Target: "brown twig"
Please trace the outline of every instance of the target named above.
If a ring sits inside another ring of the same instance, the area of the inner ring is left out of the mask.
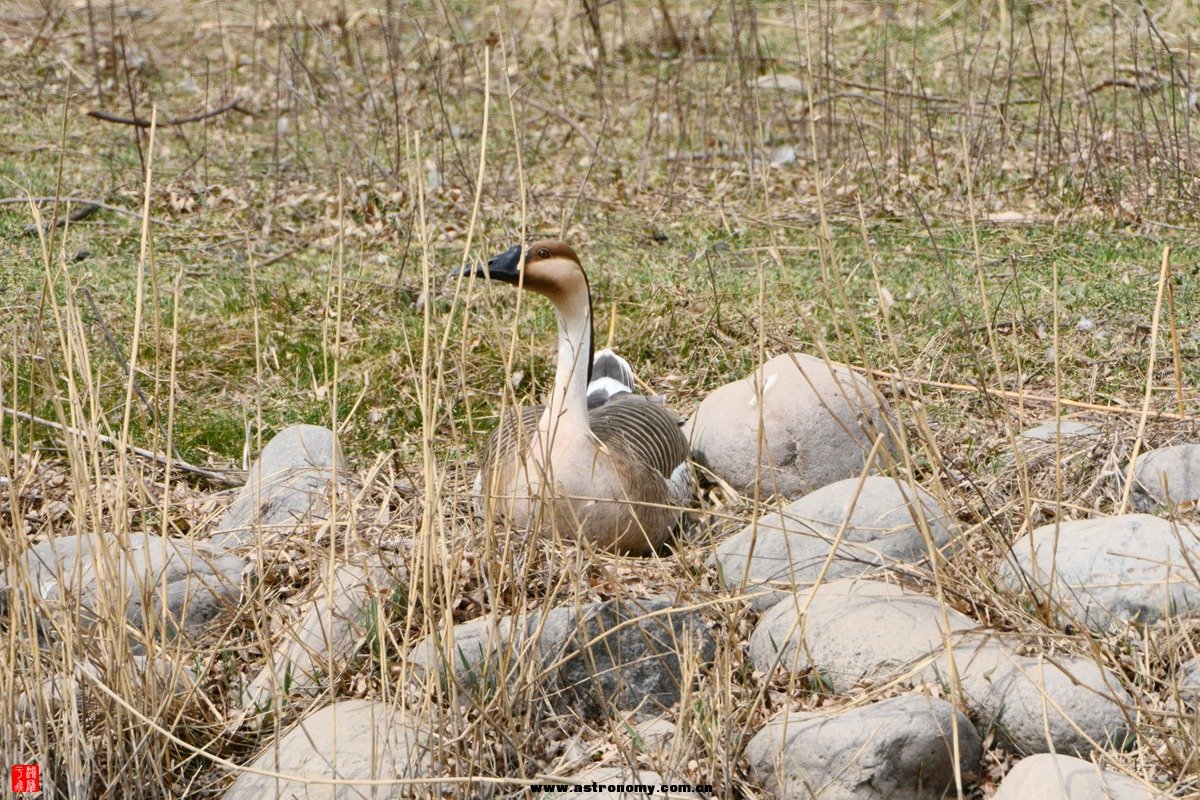
[[[84,209],[79,210],[80,215],[77,219],[72,213],[70,221],[75,221],[92,215],[96,209],[108,211],[130,218],[140,220],[142,215],[129,209],[88,198],[73,196],[15,196],[0,199],[0,205],[20,204],[57,202],[82,204],[86,207],[95,207],[85,213],[81,213]],[[177,228],[178,224],[158,218],[152,218],[152,222],[156,225]],[[27,233],[36,232],[36,226],[27,226],[23,231]],[[57,224],[62,225],[64,220],[60,219]]]
[[[219,107],[187,116],[155,121],[158,127],[171,126],[177,126],[205,120],[233,110],[251,116],[255,116],[253,112],[241,106],[241,97],[235,99]],[[148,128],[152,125],[150,120],[138,117],[125,117],[101,110],[88,110],[85,115],[99,120],[113,123],[130,125],[142,128]]]
[[[141,218],[139,214],[128,209],[87,198],[64,196],[56,198],[52,196],[14,196],[16,197],[0,198],[0,205],[38,203],[51,202],[57,200],[63,202],[79,203],[135,218]]]
[[[164,465],[170,464],[172,468],[200,476],[216,484],[229,487],[238,487],[244,485],[244,479],[228,472],[211,470],[191,464],[183,460],[132,445],[126,445],[128,451],[138,456]],[[81,437],[88,438],[92,435],[82,430],[68,426],[25,412],[10,408],[2,408],[0,410],[14,418],[30,422]],[[117,439],[101,434],[95,434],[95,438],[100,442],[119,449],[121,445]]]
[[[67,217],[60,217],[44,226],[41,230],[48,231],[64,226],[70,222],[81,221],[95,214],[102,207],[95,203],[87,203],[74,210]],[[28,236],[39,233],[39,227],[37,223],[32,223],[22,228],[22,235]]]

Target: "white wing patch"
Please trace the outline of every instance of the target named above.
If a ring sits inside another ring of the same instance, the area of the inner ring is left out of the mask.
[[[629,388],[621,382],[611,377],[603,377],[594,380],[588,384],[587,394],[590,395],[596,392],[602,392],[607,400],[608,399],[618,394],[625,393],[630,393]]]
[[[777,373],[773,373],[766,377],[762,386],[761,395],[765,398],[766,395],[776,382],[778,377]],[[750,408],[755,408],[757,405],[757,394],[751,396],[749,404]]]

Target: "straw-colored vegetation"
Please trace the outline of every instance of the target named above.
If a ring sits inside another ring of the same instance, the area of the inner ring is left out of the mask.
[[[722,592],[706,560],[719,538],[775,504],[709,488],[692,538],[662,559],[630,560],[512,539],[472,517],[467,496],[477,450],[503,407],[539,398],[553,369],[553,317],[544,303],[447,276],[455,267],[537,233],[564,237],[583,253],[597,305],[597,335],[632,361],[640,381],[686,416],[708,391],[780,352],[803,350],[848,363],[870,375],[894,404],[911,456],[894,469],[928,487],[965,525],[965,556],[936,566],[945,601],[983,621],[1112,667],[1135,699],[1136,734],[1109,762],[1182,797],[1199,797],[1200,722],[1178,710],[1172,668],[1200,650],[1198,624],[1181,620],[1094,637],[1049,626],[1042,610],[996,586],[988,566],[1016,536],[1044,522],[1118,511],[1131,454],[1196,436],[1200,288],[1196,280],[1199,111],[1191,3],[936,3],[524,0],[507,3],[119,2],[50,0],[0,6],[0,564],[50,536],[98,531],[115,543],[132,531],[204,538],[256,452],[282,426],[305,421],[333,427],[362,485],[317,535],[264,537],[241,604],[197,641],[152,643],[151,652],[200,676],[182,693],[138,665],[115,610],[90,634],[71,624],[40,645],[29,595],[0,622],[0,736],[5,762],[37,761],[80,797],[215,797],[266,737],[330,697],[383,697],[434,717],[453,737],[447,773],[496,780],[497,797],[627,746],[623,732],[545,715],[533,682],[479,701],[410,681],[402,656],[421,635],[483,614],[662,591],[703,609],[721,644],[679,713],[694,784],[714,784],[716,796],[761,797],[740,755],[746,740],[777,709],[839,703],[820,684],[756,674],[744,654],[756,614]],[[237,710],[237,694],[269,658],[273,633],[317,587],[331,552],[385,550],[397,568],[393,603],[381,603],[376,637],[326,691],[261,718]],[[1013,459],[1014,434],[1061,413],[1097,423],[1105,436],[1066,458]],[[47,712],[46,682],[87,662],[94,666],[78,711],[29,715],[17,707],[23,692]],[[1013,757],[991,741],[987,774],[964,793],[987,798]],[[207,469],[207,475],[132,452],[131,445]]]

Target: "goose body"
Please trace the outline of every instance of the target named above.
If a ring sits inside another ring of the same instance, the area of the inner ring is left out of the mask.
[[[588,542],[602,549],[635,555],[648,554],[666,541],[695,497],[695,485],[679,417],[657,402],[632,394],[632,372],[624,360],[607,350],[592,358],[591,301],[586,277],[573,250],[561,242],[543,241],[524,249],[518,246],[490,260],[486,269],[477,266],[474,272],[546,295],[555,306],[559,339],[557,367],[548,403],[509,413],[485,443],[475,490],[485,511],[520,527]]]

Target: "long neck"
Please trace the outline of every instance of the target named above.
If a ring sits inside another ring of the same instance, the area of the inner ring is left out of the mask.
[[[551,431],[575,430],[582,432],[588,430],[587,387],[591,372],[593,343],[591,297],[585,280],[581,291],[567,293],[553,298],[558,328],[558,353],[554,383],[545,419]]]

